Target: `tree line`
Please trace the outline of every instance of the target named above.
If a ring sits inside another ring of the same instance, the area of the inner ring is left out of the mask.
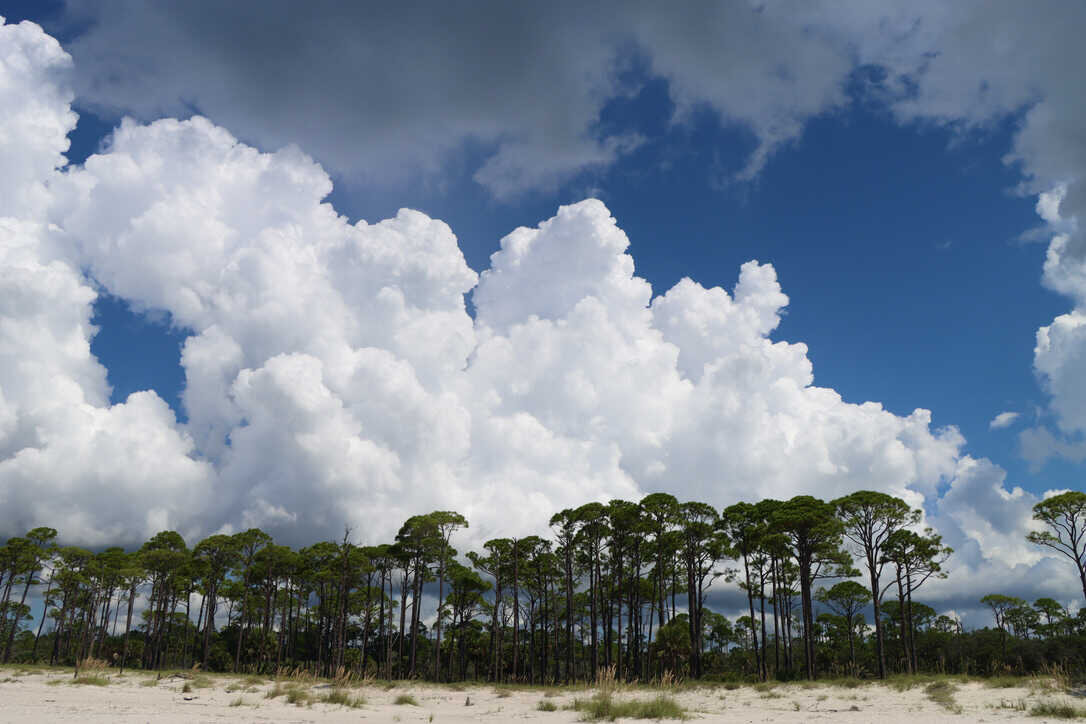
[[[1030,670],[1055,661],[1081,668],[1086,639],[1086,607],[1075,616],[1053,599],[1024,600],[993,593],[981,601],[993,611],[995,627],[968,632],[915,597],[927,581],[949,575],[945,565],[952,551],[932,529],[918,530],[921,512],[885,492],[859,491],[829,502],[808,496],[730,505],[722,510],[657,492],[639,501],[594,502],[558,512],[550,521],[552,536],[497,537],[461,557],[452,542],[469,521],[454,511],[437,511],[407,519],[392,542],[369,546],[352,543],[350,529],[341,538],[292,550],[259,529],[209,536],[190,548],[178,532],[162,531],[131,552],[113,546],[97,552],[57,544],[57,530],[40,526],[0,546],[0,640],[2,659],[70,664],[101,657],[120,667],[154,669],[199,666],[207,670],[271,672],[297,666],[325,676],[346,670],[384,678],[550,682],[591,681],[601,667],[612,667],[619,678],[646,680],[668,674],[696,678],[815,678],[821,673],[884,677],[896,672]],[[1034,516],[1045,528],[1028,537],[1071,558],[1086,595],[1086,494],[1070,491],[1035,505]],[[709,608],[706,597],[717,580],[737,585],[745,605],[734,621]],[[46,611],[34,625],[29,602],[34,588]]]

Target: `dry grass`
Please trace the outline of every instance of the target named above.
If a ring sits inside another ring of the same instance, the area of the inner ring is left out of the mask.
[[[927,685],[924,690],[929,699],[938,704],[948,711],[955,713],[961,713],[961,706],[955,701],[954,697],[957,687],[948,681],[936,681]]]
[[[1060,719],[1075,719],[1086,718],[1086,709],[1075,705],[1069,701],[1049,701],[1040,702],[1032,707],[1029,712],[1031,716],[1040,717],[1048,717]]]
[[[360,708],[365,705],[366,701],[364,697],[360,696],[352,696],[341,687],[336,687],[319,699],[321,702],[329,704],[343,706],[351,708]]]
[[[306,689],[300,686],[288,686],[285,693],[286,701],[297,706],[304,706],[310,703],[310,694]]]
[[[673,698],[662,694],[650,700],[638,700],[616,701],[611,691],[601,691],[588,699],[576,699],[565,708],[580,712],[582,721],[614,721],[619,718],[642,719],[686,719],[686,712]]]
[[[101,675],[80,675],[71,680],[69,683],[76,685],[108,686],[110,684],[108,677]]]

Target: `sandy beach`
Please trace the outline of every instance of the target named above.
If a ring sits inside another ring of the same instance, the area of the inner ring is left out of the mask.
[[[568,707],[595,694],[586,688],[539,688],[472,685],[387,684],[379,682],[337,689],[327,682],[274,681],[262,678],[224,675],[172,674],[160,678],[143,672],[100,672],[107,684],[74,684],[71,669],[0,669],[0,722],[477,722],[534,721],[558,723],[584,721],[584,714]],[[689,721],[718,722],[795,722],[822,721],[902,723],[929,722],[985,722],[1026,719],[1039,723],[1053,718],[1030,716],[1030,710],[1042,702],[1070,703],[1072,698],[1025,679],[1020,687],[992,688],[980,682],[953,683],[950,699],[939,704],[921,684],[904,690],[877,684],[854,686],[789,684],[762,686],[712,685],[676,688],[665,692],[682,706]],[[629,687],[615,692],[614,700],[652,699],[662,692],[644,687]]]

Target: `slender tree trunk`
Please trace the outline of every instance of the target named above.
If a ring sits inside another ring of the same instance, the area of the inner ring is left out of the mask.
[[[514,682],[518,680],[519,628],[519,596],[518,567],[519,556],[517,548],[517,540],[513,539],[513,616],[513,645],[512,678]]]
[[[867,557],[868,561],[869,579],[872,596],[876,641],[877,665],[879,679],[886,679],[885,647],[885,637],[881,615],[881,592],[873,550],[869,550]]]
[[[565,558],[566,564],[565,570],[566,602],[566,625],[567,629],[566,644],[566,684],[571,683],[574,677],[573,616],[573,600],[572,565],[571,552],[567,549]]]
[[[403,571],[401,579],[401,600],[400,621],[398,649],[397,674],[399,678],[403,678],[404,642],[404,634],[406,623],[406,604],[409,575],[409,571],[405,568]]]
[[[760,670],[760,678],[765,682],[768,678],[767,649],[766,645],[767,635],[765,600],[765,586],[764,567],[759,573],[760,588],[759,591],[760,607],[761,625],[761,636],[762,644]]]
[[[214,628],[214,621],[217,604],[217,594],[218,582],[212,582],[209,586],[207,598],[206,617],[204,627],[202,661],[204,669],[208,668],[209,657],[210,635]]]
[[[43,607],[42,616],[37,631],[31,653],[31,662],[36,661],[36,653],[46,618],[48,617],[49,604],[53,581],[53,573],[51,573],[49,583],[43,601]]]
[[[129,587],[127,616],[124,637],[123,651],[121,660],[120,673],[123,673],[127,658],[129,647],[129,639],[134,607],[134,600],[137,586],[136,582],[132,582]]]
[[[417,561],[415,571],[413,593],[412,608],[410,666],[410,676],[414,677],[416,673],[416,658],[418,634],[420,620],[422,581],[422,561]]]
[[[25,600],[37,570],[33,570],[28,572],[27,580],[18,606],[14,612],[8,636],[3,655],[3,662],[7,663],[9,659],[22,609],[25,604]]]
[[[912,669],[912,664],[908,646],[908,641],[906,629],[905,606],[905,598],[901,572],[899,568],[896,577],[899,605],[899,625],[902,647],[902,651],[905,662],[906,672],[910,674],[914,673]]]
[[[753,600],[754,596],[748,557],[745,551],[742,555],[743,559],[749,613],[750,617],[750,626],[752,642],[752,649],[754,654],[756,669],[760,669],[759,663],[759,645],[756,627],[756,618]]]

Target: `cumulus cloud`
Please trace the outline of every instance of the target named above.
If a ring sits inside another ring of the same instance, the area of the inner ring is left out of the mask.
[[[1005,411],[997,414],[989,423],[989,429],[1003,429],[1008,427],[1014,423],[1020,416],[1020,413],[1012,411]]]
[[[859,488],[878,488],[904,497],[976,551],[961,564],[977,572],[997,555],[1020,567],[1043,564],[1020,543],[1032,497],[1018,489],[1006,490],[998,467],[962,455],[964,440],[955,427],[933,428],[929,410],[898,417],[875,403],[853,404],[817,385],[805,345],[771,339],[788,300],[771,265],[749,261],[731,291],[684,280],[658,297],[636,273],[627,238],[602,202],[591,200],[560,208],[553,218],[506,235],[482,276],[469,269],[448,225],[411,210],[376,224],[350,223],[323,200],[332,188],[325,169],[296,147],[265,153],[203,117],[121,122],[103,152],[67,170],[55,136],[74,122],[62,76],[43,75],[40,65],[63,67],[67,58],[39,28],[25,24],[0,34],[4,92],[40,100],[40,117],[0,116],[0,138],[42,135],[16,149],[0,145],[0,162],[34,191],[30,200],[13,203],[0,225],[0,359],[0,525],[8,535],[42,522],[56,526],[71,543],[136,542],[165,527],[191,536],[261,525],[284,542],[309,543],[348,523],[365,540],[387,539],[407,515],[431,509],[456,509],[468,516],[474,541],[525,529],[543,530],[552,511],[591,499],[634,498],[658,489],[721,506],[743,498],[813,492],[827,498]],[[90,352],[90,308],[100,287],[141,309],[163,311],[191,333],[183,347],[185,425],[149,390],[110,406],[104,370]],[[464,308],[467,293],[474,294],[475,319]]]
[[[1069,298],[1073,308],[1038,330],[1034,364],[1064,444],[1077,444],[1086,430],[1086,398],[1077,382],[1086,372],[1086,239],[1078,225],[1086,210],[1086,147],[1080,129],[1086,101],[1086,46],[1080,41],[1086,6],[1065,0],[941,3],[744,2],[662,8],[659,3],[491,4],[435,9],[429,4],[401,3],[382,8],[316,4],[301,15],[290,2],[263,3],[258,13],[239,3],[209,7],[180,2],[148,3],[117,0],[75,5],[68,12],[68,24],[82,29],[70,46],[77,62],[73,83],[82,104],[108,114],[128,113],[145,120],[200,112],[264,149],[298,143],[328,168],[370,184],[390,184],[466,171],[498,198],[557,185],[586,170],[604,169],[645,142],[634,118],[604,117],[609,103],[638,94],[641,81],[661,79],[672,103],[671,124],[680,126],[704,112],[751,134],[752,149],[740,167],[726,171],[740,179],[754,179],[777,150],[800,140],[809,119],[862,103],[886,109],[902,123],[934,124],[960,134],[981,133],[1011,118],[1016,129],[1005,161],[1021,171],[1020,194],[1036,194],[1049,241],[1043,283]],[[11,181],[32,196],[34,185]]]

